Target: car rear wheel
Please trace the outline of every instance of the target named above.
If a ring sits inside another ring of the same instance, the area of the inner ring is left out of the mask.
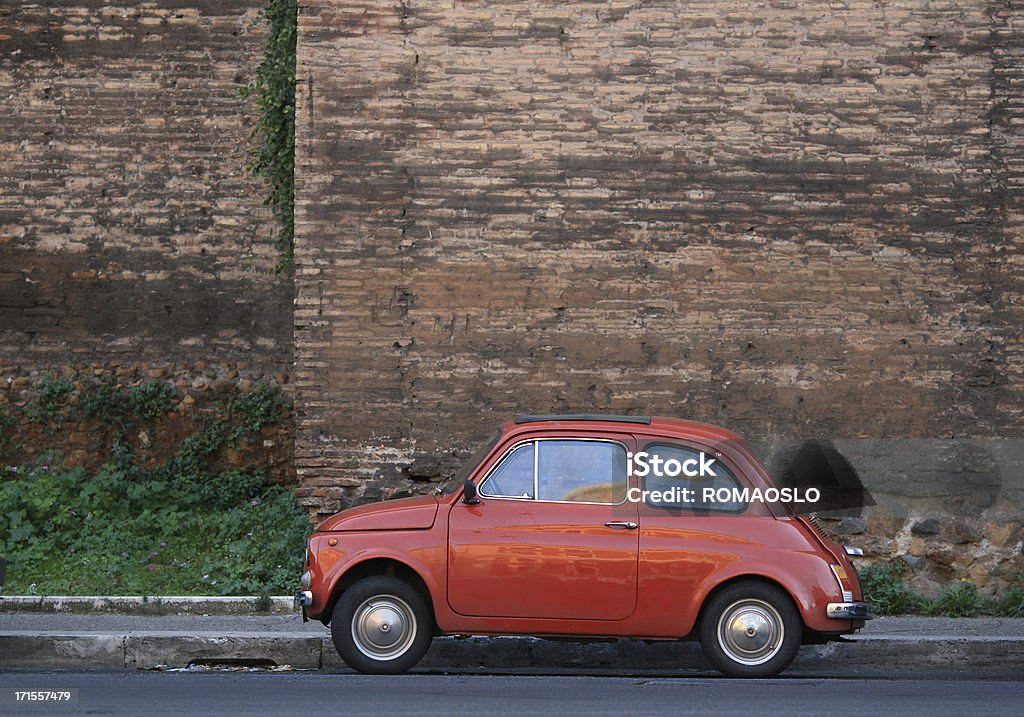
[[[338,600],[332,615],[331,628],[334,645],[346,664],[363,673],[378,674],[396,674],[406,671],[417,664],[431,644],[433,623],[429,607],[421,594],[404,581],[388,576],[373,576],[362,580],[347,589]]]
[[[724,675],[739,677],[769,677],[777,675],[787,668],[795,657],[801,643],[802,623],[799,612],[787,593],[772,585],[755,581],[745,581],[727,587],[712,597],[705,607],[700,630],[702,648],[707,659]]]

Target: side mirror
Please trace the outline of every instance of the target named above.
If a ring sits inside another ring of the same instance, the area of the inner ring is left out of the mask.
[[[463,490],[463,494],[462,503],[469,505],[476,505],[481,502],[478,496],[475,485],[471,480],[467,479],[464,483]]]

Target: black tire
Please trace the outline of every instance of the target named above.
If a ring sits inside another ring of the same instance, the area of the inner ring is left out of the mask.
[[[727,676],[754,678],[771,677],[779,674],[791,664],[801,644],[803,625],[799,612],[788,594],[778,587],[760,581],[744,581],[729,586],[714,595],[704,606],[700,628],[700,639],[704,654],[716,669]]]
[[[331,624],[332,640],[338,652],[346,664],[360,672],[371,674],[396,674],[404,672],[417,664],[430,646],[433,633],[433,617],[426,601],[418,591],[402,580],[387,576],[372,576],[359,581],[344,591],[334,607]]]

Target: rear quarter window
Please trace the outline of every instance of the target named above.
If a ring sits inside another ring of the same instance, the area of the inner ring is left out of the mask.
[[[634,461],[633,469],[640,479],[645,503],[653,508],[734,514],[744,512],[747,507],[747,501],[707,499],[709,489],[716,496],[724,495],[723,489],[731,491],[742,487],[718,454],[704,453],[694,448],[678,444],[656,443],[647,445]],[[708,469],[701,474],[690,476],[677,469],[699,467],[703,461]],[[677,501],[665,496],[681,496]],[[681,499],[682,495],[691,498],[688,502]]]

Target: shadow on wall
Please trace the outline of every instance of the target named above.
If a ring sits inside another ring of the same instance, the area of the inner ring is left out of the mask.
[[[1024,517],[1024,485],[1004,487],[1003,475],[1019,474],[1024,467],[1024,439],[993,439],[973,441],[932,439],[851,439],[788,441],[783,438],[752,442],[780,485],[796,487],[816,486],[822,489],[822,498],[814,511],[833,517],[861,517],[866,507],[876,506],[881,511],[906,519],[925,516],[961,518],[981,518],[991,514]]]
[[[812,488],[819,492],[821,498],[804,512],[839,512],[847,516],[861,516],[864,507],[875,505],[870,492],[866,489],[853,465],[828,440],[807,440],[782,450],[773,458],[771,470],[773,476],[780,487],[798,489],[803,493]]]

